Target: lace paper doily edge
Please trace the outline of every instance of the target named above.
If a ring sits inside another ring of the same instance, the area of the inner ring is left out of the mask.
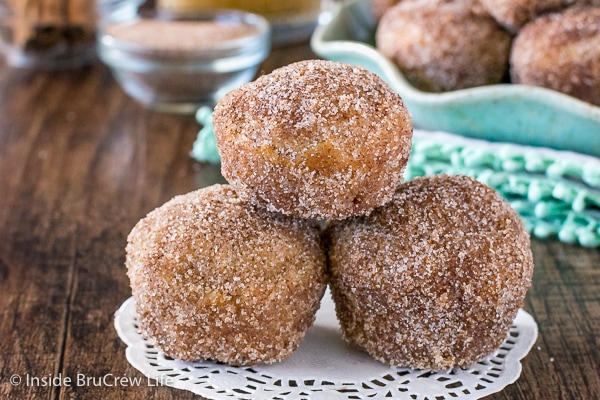
[[[186,390],[213,400],[230,400],[235,397],[225,391],[222,395],[212,390],[207,390],[200,386],[191,386],[187,383],[177,380],[164,382],[164,373],[153,373],[147,370],[147,360],[139,355],[146,350],[146,341],[137,330],[132,322],[135,317],[135,303],[133,297],[126,299],[115,313],[114,325],[118,335],[126,345],[126,358],[131,365],[149,379],[156,379],[160,384],[182,390]],[[452,398],[466,400],[475,400],[501,391],[507,386],[516,382],[520,376],[522,369],[521,361],[529,352],[537,340],[538,332],[537,324],[532,316],[521,308],[516,315],[513,325],[521,329],[518,331],[523,333],[516,346],[508,353],[504,360],[505,364],[512,366],[510,373],[499,376],[491,385],[471,393]],[[335,385],[327,392],[319,392],[323,394],[329,393],[339,395],[339,386]],[[495,358],[499,350],[482,362],[487,362]],[[381,376],[364,378],[364,382],[381,378]],[[215,364],[215,368],[231,368],[228,366]],[[421,374],[427,371],[412,371],[413,374]],[[306,377],[296,379],[300,382],[308,377]],[[378,399],[381,397],[376,395],[370,399]],[[409,395],[406,399],[413,399]],[[347,385],[341,382],[341,386]],[[348,396],[354,396],[350,392]],[[357,398],[359,397],[344,397],[348,398]],[[239,398],[246,398],[240,395]]]

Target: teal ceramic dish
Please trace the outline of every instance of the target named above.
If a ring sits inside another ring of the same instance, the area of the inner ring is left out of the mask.
[[[376,24],[371,11],[371,0],[349,0],[333,10],[329,21],[316,28],[311,40],[311,49],[320,57],[363,67],[377,74],[390,84],[392,88],[402,96],[413,118],[415,126],[427,130],[441,130],[475,138],[568,150],[600,157],[600,108],[552,90],[516,84],[499,84],[442,93],[431,93],[418,90],[409,84],[394,64],[375,49],[374,40]]]

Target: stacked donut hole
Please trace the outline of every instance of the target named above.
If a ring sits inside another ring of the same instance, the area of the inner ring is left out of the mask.
[[[143,336],[170,357],[187,361],[211,359],[235,365],[249,365],[279,361],[289,356],[296,348],[304,336],[306,329],[312,324],[326,286],[326,262],[320,238],[320,228],[317,223],[267,212],[240,199],[234,188],[228,185],[215,185],[176,197],[151,212],[137,223],[129,235],[126,250],[126,266],[136,306],[137,322]]]
[[[596,105],[600,104],[600,0],[373,0],[373,12],[378,20],[376,43],[378,50],[394,62],[412,85],[421,90],[432,92],[442,92],[505,82],[544,87],[555,90]]]
[[[440,175],[402,183],[402,174],[409,157],[412,139],[412,120],[401,98],[377,76],[361,68],[330,61],[311,60],[290,64],[228,93],[215,107],[213,121],[224,176],[230,184],[209,187],[178,197],[155,210],[137,224],[129,236],[126,261],[142,333],[169,356],[186,360],[211,359],[241,366],[284,360],[296,349],[313,320],[328,282],[344,338],[386,364],[404,367],[442,369],[457,365],[466,366],[489,355],[502,343],[530,284],[533,266],[528,234],[518,216],[494,190],[468,177]]]

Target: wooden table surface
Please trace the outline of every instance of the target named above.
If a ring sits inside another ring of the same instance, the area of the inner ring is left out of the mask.
[[[118,337],[113,326],[114,312],[131,293],[124,265],[126,236],[140,218],[172,197],[222,180],[218,167],[197,163],[188,156],[199,127],[193,117],[160,113],[145,109],[125,95],[106,68],[98,62],[89,67],[73,71],[49,72],[17,70],[0,63],[0,399],[184,399],[199,398],[188,392],[161,386],[110,387],[105,385],[65,386],[27,384],[27,378],[88,376],[102,377],[108,374],[131,377],[142,377],[125,359],[125,346]],[[534,240],[535,273],[525,308],[539,323],[539,339],[523,362],[523,371],[519,381],[488,399],[600,399],[600,251],[562,244],[558,242]],[[315,57],[305,43],[275,50],[261,68],[262,73],[297,60]]]

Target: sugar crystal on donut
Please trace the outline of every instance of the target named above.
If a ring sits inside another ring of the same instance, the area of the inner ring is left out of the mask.
[[[402,99],[378,76],[362,68],[331,61],[309,60],[288,65],[228,93],[215,107],[213,118],[214,129],[222,164],[222,174],[238,191],[241,197],[270,210],[301,218],[341,219],[356,215],[364,215],[390,200],[397,185],[400,181],[410,153],[412,138],[412,121]]]
[[[287,357],[296,349],[314,318],[326,285],[326,262],[320,239],[320,228],[317,223],[276,214],[255,207],[240,199],[234,189],[228,185],[215,185],[174,198],[151,212],[137,223],[128,237],[126,264],[135,301],[139,327],[146,338],[171,358],[190,361],[211,359],[236,365],[248,365],[279,361]]]
[[[435,177],[418,178],[400,186],[392,201],[369,215],[331,223],[327,229],[327,246],[331,289],[344,337],[382,362],[401,367],[441,369],[469,365],[486,357],[501,345],[524,299],[532,278],[533,263],[529,237],[519,216],[501,196],[491,188],[468,177],[443,175]]]

